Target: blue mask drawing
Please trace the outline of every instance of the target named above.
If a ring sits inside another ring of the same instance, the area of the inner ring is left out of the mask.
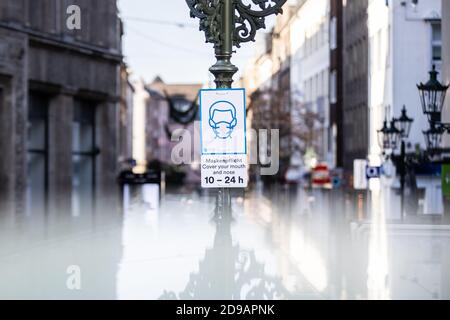
[[[226,139],[230,138],[238,122],[237,123],[236,109],[232,103],[225,101],[220,101],[215,103],[210,107],[209,114],[209,125],[213,130],[217,139]]]

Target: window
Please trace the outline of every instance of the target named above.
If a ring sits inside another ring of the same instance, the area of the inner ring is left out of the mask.
[[[311,94],[310,90],[311,90],[309,79],[304,82],[305,90],[305,99],[306,103],[309,103],[311,99]]]
[[[4,88],[0,87],[0,112],[4,111],[3,110],[3,89]]]
[[[382,62],[383,62],[382,58],[383,50],[382,52],[383,46],[383,31],[384,30],[380,29],[377,34],[376,37],[376,46],[377,50],[376,55],[376,67],[378,71],[381,71],[383,67]]]
[[[390,24],[386,30],[386,34],[385,36],[386,40],[387,52],[387,57],[386,66],[389,67],[391,66],[391,27]]]
[[[88,101],[76,100],[75,104],[72,131],[72,196],[73,215],[78,216],[82,213],[92,209],[95,189],[95,160],[97,153],[95,143],[95,119],[96,105]]]
[[[324,88],[323,92],[324,96],[328,97],[329,91],[329,69],[325,69],[322,73],[323,79],[323,88]]]
[[[432,40],[431,44],[432,58],[432,64],[436,66],[438,70],[441,70],[442,56],[442,34],[441,23],[439,22],[433,22],[431,25],[432,33],[431,40]]]
[[[337,49],[337,19],[336,17],[332,17],[330,24],[330,49],[333,50]]]
[[[318,97],[319,87],[318,74],[315,74],[312,79],[312,83],[313,90],[312,97],[313,103]]]
[[[49,99],[47,96],[36,93],[29,93],[29,100],[28,121],[27,126],[28,131],[27,152],[27,175],[28,179],[27,188],[27,214],[41,214],[45,212],[47,203],[48,183],[48,113]]]
[[[369,77],[373,77],[372,76],[375,71],[375,56],[374,52],[375,44],[375,37],[373,36],[372,35],[369,39],[368,47],[369,55],[369,64],[368,62],[369,69],[368,71]]]
[[[336,70],[332,70],[330,74],[330,103],[333,104],[337,103],[337,74]]]

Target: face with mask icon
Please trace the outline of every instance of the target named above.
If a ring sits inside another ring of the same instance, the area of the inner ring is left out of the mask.
[[[232,103],[224,101],[219,101],[212,105],[209,111],[209,125],[213,130],[217,139],[226,139],[230,138],[237,124],[236,109]]]

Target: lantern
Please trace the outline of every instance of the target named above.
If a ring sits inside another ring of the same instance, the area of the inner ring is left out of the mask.
[[[439,123],[441,122],[441,116],[447,89],[448,91],[449,86],[445,86],[440,83],[437,78],[438,74],[434,65],[432,71],[429,72],[430,76],[430,80],[425,84],[421,83],[421,84],[417,86],[419,90],[423,112],[427,115],[430,122]]]
[[[383,127],[382,129],[378,131],[378,136],[380,147],[383,149],[396,149],[399,141],[401,137],[402,132],[398,129],[397,128],[395,124],[395,120],[392,120],[389,127],[387,121],[384,121]]]
[[[407,113],[406,106],[403,106],[401,117],[398,119],[396,119],[396,121],[400,126],[401,135],[403,138],[407,138],[409,137],[414,119],[408,117]]]
[[[443,133],[444,135],[444,131],[443,129],[432,124],[429,130],[422,132],[424,133],[425,141],[426,139],[427,149],[431,152],[435,152],[441,148]]]

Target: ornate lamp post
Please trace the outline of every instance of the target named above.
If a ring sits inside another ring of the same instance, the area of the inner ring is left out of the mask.
[[[423,132],[425,139],[428,153],[430,157],[430,162],[448,163],[448,159],[442,159],[442,155],[450,153],[450,150],[442,147],[443,136],[446,132],[450,134],[450,123],[442,123],[442,113],[447,92],[450,86],[442,85],[438,80],[438,73],[434,65],[433,66],[432,71],[429,72],[430,77],[429,81],[425,84],[422,83],[417,86],[420,94],[421,102],[424,114],[427,115],[429,122],[429,129]],[[445,212],[449,212],[448,207],[449,209],[450,202],[448,198],[444,197]]]
[[[248,0],[246,5],[243,0],[185,0],[190,10],[191,17],[200,19],[200,31],[205,31],[206,43],[214,43],[215,54],[217,61],[209,70],[215,77],[215,82],[218,89],[226,89],[232,87],[233,79],[234,74],[238,71],[237,67],[230,62],[233,54],[233,47],[240,47],[242,43],[254,41],[257,31],[266,27],[265,22],[266,17],[273,14],[280,14],[283,12],[282,7],[288,0]],[[220,189],[218,195],[218,204],[221,212],[231,212],[231,200],[229,189]]]
[[[447,90],[448,90],[449,86],[444,86],[438,81],[437,77],[439,73],[436,69],[434,65],[433,68],[429,73],[430,77],[429,81],[425,84],[422,83],[417,86],[419,90],[423,111],[427,115],[430,122],[441,123],[441,116]]]
[[[400,176],[401,198],[401,215],[403,220],[404,214],[404,193],[407,170],[406,140],[408,139],[414,120],[408,117],[407,113],[406,106],[403,106],[402,113],[400,118],[392,118],[389,128],[387,124],[388,120],[385,121],[382,129],[378,131],[380,146],[385,150],[389,149],[393,151],[397,150],[398,142],[401,141],[400,154],[398,157],[393,152],[390,156],[395,163],[399,172]],[[398,123],[400,129],[396,128]]]
[[[207,43],[213,43],[217,60],[216,64],[210,68],[210,72],[214,75],[217,88],[231,88],[233,80],[233,76],[239,69],[231,63],[233,51],[233,47],[239,47],[243,43],[254,41],[257,31],[266,27],[265,22],[266,17],[273,14],[281,14],[283,6],[287,0],[249,0],[249,4],[244,4],[244,0],[186,0],[191,12],[191,17],[200,19],[200,30],[205,32]]]
[[[378,130],[378,136],[380,147],[384,150],[395,150],[397,147],[401,134],[400,130],[398,130],[395,123],[395,119],[394,119],[390,121],[390,126],[388,126],[388,122],[386,119],[384,122],[382,130]]]
[[[409,137],[414,119],[408,117],[407,112],[406,106],[404,105],[401,113],[401,117],[395,120],[399,123],[400,127],[401,137],[406,139]]]
[[[437,78],[438,74],[434,65],[432,71],[429,71],[430,77],[429,81],[425,84],[422,83],[417,85],[420,95],[423,112],[428,118],[430,126],[429,130],[423,132],[426,140],[428,152],[432,155],[440,154],[444,152],[441,145],[443,136],[445,132],[450,133],[450,123],[442,123],[442,112],[445,100],[447,89],[448,91],[449,86],[445,86],[440,83]]]

